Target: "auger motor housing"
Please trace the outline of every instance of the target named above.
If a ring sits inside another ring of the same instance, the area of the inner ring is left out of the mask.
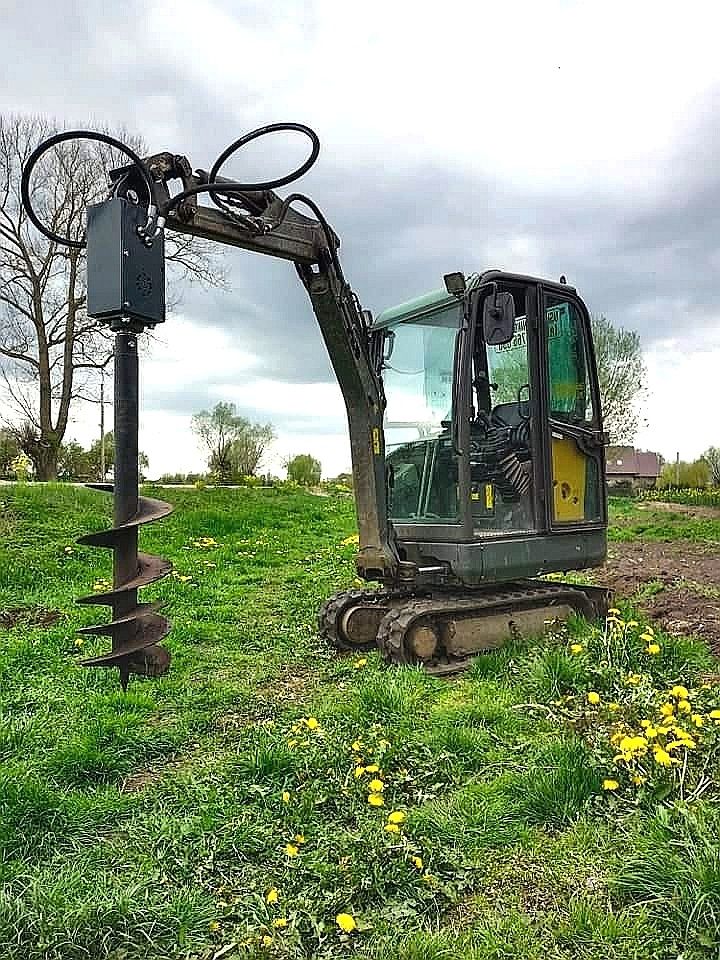
[[[109,324],[115,330],[152,326],[165,321],[165,277],[164,236],[161,232],[149,241],[141,234],[148,217],[146,208],[123,197],[116,197],[87,207],[87,298],[89,315]]]

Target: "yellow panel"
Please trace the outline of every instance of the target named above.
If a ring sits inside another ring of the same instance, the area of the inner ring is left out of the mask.
[[[585,515],[586,459],[573,439],[560,439],[553,436],[552,441],[553,484],[554,494],[554,519],[561,522],[584,520]]]

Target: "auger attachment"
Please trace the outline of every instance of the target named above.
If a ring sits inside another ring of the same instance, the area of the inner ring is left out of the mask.
[[[107,623],[81,628],[78,632],[85,635],[109,635],[112,639],[112,651],[80,661],[85,666],[118,667],[122,688],[126,689],[130,674],[157,677],[168,671],[171,656],[159,642],[169,631],[170,623],[159,611],[161,603],[138,603],[138,589],[163,578],[171,571],[171,563],[158,557],[138,552],[138,527],[168,515],[172,510],[170,503],[138,496],[138,376],[137,333],[122,331],[115,335],[115,418],[114,431],[115,453],[115,484],[89,484],[92,488],[114,493],[114,523],[113,528],[79,537],[78,544],[113,548],[113,590],[80,598],[78,602],[84,604],[106,604],[112,607],[113,619]]]

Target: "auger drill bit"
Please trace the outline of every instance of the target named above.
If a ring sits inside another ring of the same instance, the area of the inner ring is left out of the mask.
[[[172,510],[170,503],[138,496],[138,368],[137,333],[124,330],[115,334],[114,412],[115,484],[89,484],[92,488],[114,493],[114,524],[112,528],[78,538],[79,544],[113,548],[113,590],[80,598],[77,602],[85,604],[106,604],[112,606],[113,618],[110,622],[83,628],[77,632],[87,635],[109,635],[113,639],[111,652],[81,660],[83,666],[117,667],[122,687],[125,691],[131,674],[157,677],[168,671],[171,656],[159,642],[170,630],[170,621],[157,612],[162,604],[138,602],[138,589],[167,576],[173,565],[162,558],[138,552],[138,530],[140,526],[168,515]]]

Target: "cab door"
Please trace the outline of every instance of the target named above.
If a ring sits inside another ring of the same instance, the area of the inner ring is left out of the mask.
[[[543,289],[541,319],[543,325],[545,397],[548,429],[548,453],[546,467],[549,474],[548,520],[552,529],[571,529],[578,526],[600,525],[606,522],[606,496],[604,482],[604,442],[597,377],[592,346],[589,315],[583,303],[569,290],[565,292]]]

